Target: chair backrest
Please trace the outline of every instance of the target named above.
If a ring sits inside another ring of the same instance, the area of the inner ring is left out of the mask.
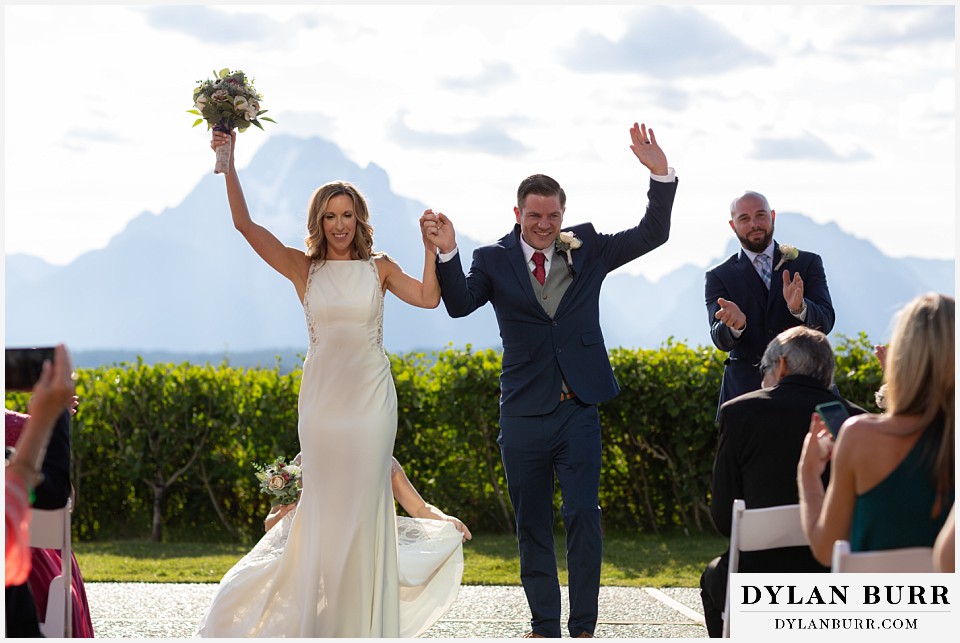
[[[834,543],[832,558],[831,572],[839,573],[934,573],[932,547],[912,547],[878,551],[852,552],[849,541],[839,540]]]
[[[36,548],[59,549],[61,553],[61,574],[52,580],[48,590],[46,615],[40,625],[41,633],[47,638],[72,638],[72,579],[71,500],[68,499],[66,506],[60,509],[48,510],[31,509],[30,546]]]
[[[731,583],[730,574],[739,571],[740,551],[754,551],[777,548],[809,545],[802,528],[799,504],[786,505],[754,509],[747,509],[744,500],[738,499],[733,501],[728,567],[726,602],[724,612],[723,634],[725,638],[730,636],[730,597]]]

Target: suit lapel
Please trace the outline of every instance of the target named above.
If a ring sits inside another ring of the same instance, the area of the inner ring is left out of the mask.
[[[771,277],[771,283],[769,291],[769,295],[766,308],[769,312],[773,307],[775,302],[782,299],[783,295],[783,287],[782,274],[785,267],[781,266],[779,270],[772,270]],[[778,244],[774,241],[774,254],[772,268],[776,267],[781,261],[782,254],[779,250]]]
[[[529,272],[519,239],[520,230],[519,225],[516,225],[513,232],[504,238],[503,243],[508,259],[508,261],[516,277],[520,287],[528,298],[531,304],[546,315],[540,303],[537,298],[532,286]]]
[[[561,297],[554,319],[558,318],[562,315],[570,301],[574,300],[574,292],[579,283],[578,278],[583,269],[583,263],[587,253],[583,252],[582,247],[577,250],[571,250],[570,254],[572,261],[573,272],[571,280]],[[564,271],[568,271],[566,253],[555,251],[554,256],[554,260],[560,262],[560,267]]]

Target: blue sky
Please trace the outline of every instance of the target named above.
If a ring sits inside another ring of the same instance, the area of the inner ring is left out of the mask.
[[[951,6],[765,6],[496,4],[447,6],[400,4],[173,5],[8,5],[4,7],[5,75],[5,251],[31,254],[61,264],[103,245],[136,215],[178,204],[214,164],[203,126],[191,130],[190,97],[196,82],[225,66],[252,74],[277,125],[244,133],[237,147],[240,170],[269,135],[281,133],[328,138],[361,165],[374,162],[388,172],[394,191],[446,212],[460,231],[487,242],[509,230],[516,184],[527,174],[541,171],[557,178],[568,192],[567,223],[591,220],[603,231],[617,231],[637,220],[645,202],[646,174],[630,152],[628,128],[637,119],[653,127],[681,181],[669,244],[627,268],[654,278],[687,262],[705,266],[720,257],[732,233],[727,225],[729,200],[745,189],[764,191],[778,212],[800,212],[870,240],[889,255],[954,258],[956,242],[955,8]],[[384,247],[416,240],[378,240]]]

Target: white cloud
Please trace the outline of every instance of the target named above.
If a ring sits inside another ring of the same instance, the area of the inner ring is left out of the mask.
[[[215,42],[235,45],[250,42],[265,41],[284,31],[281,25],[271,18],[268,13],[232,13],[201,5],[156,5],[141,8],[148,25],[156,29],[172,31],[186,34],[203,43]]]
[[[60,264],[107,242],[131,217],[179,203],[212,168],[205,128],[191,129],[190,93],[196,81],[225,66],[252,74],[277,125],[245,133],[236,155],[242,168],[272,135],[321,136],[361,166],[373,162],[385,169],[396,192],[444,209],[464,233],[491,242],[510,228],[515,187],[523,176],[542,171],[559,179],[569,194],[569,222],[592,220],[603,231],[615,231],[637,221],[647,178],[627,146],[629,124],[641,119],[653,126],[681,180],[669,245],[629,267],[654,277],[695,257],[719,256],[730,237],[722,212],[736,191],[749,187],[768,193],[782,211],[801,211],[819,220],[832,219],[887,251],[933,257],[953,256],[955,200],[955,49],[951,37],[915,38],[946,10],[894,10],[857,6],[723,5],[643,8],[604,5],[347,5],[7,6],[5,16],[5,251],[30,253]],[[852,42],[855,35],[882,27],[899,40],[890,48]],[[67,116],[58,100],[36,100],[38,82],[49,83],[54,72],[56,92],[74,100]],[[902,213],[920,208],[925,214],[927,235],[903,230]],[[903,190],[905,171],[912,185]]]
[[[826,162],[859,162],[871,159],[871,155],[864,150],[858,149],[846,154],[841,154],[825,141],[805,131],[801,136],[785,138],[759,138],[755,140],[751,156],[758,160],[803,161]]]
[[[722,26],[695,9],[689,8],[653,7],[643,10],[632,18],[624,34],[616,41],[601,34],[589,32],[579,34],[575,45],[565,56],[566,63],[573,69],[585,72],[632,72],[660,78],[718,75],[740,67],[768,64],[768,57],[744,44]]]

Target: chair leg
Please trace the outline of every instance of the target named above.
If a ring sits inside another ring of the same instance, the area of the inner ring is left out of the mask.
[[[49,585],[47,600],[47,607],[45,616],[43,622],[39,624],[41,633],[47,638],[59,638],[63,637],[65,630],[65,614],[64,603],[65,599],[64,594],[65,589],[64,584],[64,577],[61,575],[54,578]]]

